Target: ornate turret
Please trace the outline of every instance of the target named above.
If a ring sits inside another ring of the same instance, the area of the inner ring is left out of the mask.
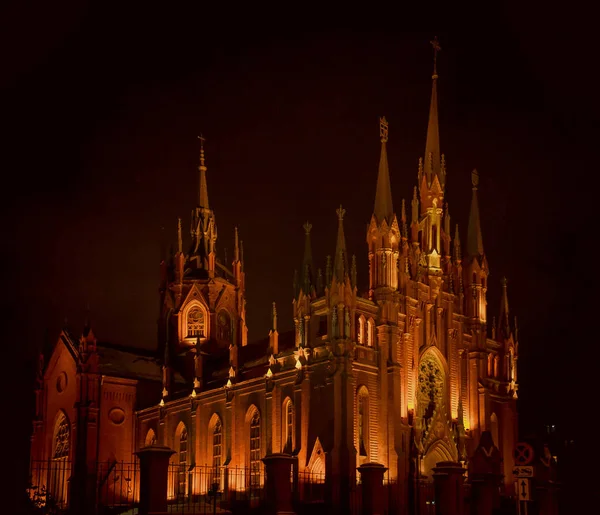
[[[371,299],[379,288],[394,289],[398,288],[398,265],[399,247],[401,239],[400,230],[393,208],[389,170],[386,147],[388,139],[389,125],[383,116],[380,120],[380,131],[381,149],[374,208],[367,234],[367,242],[369,246],[369,266],[370,270],[369,283],[369,292]]]
[[[334,264],[334,277],[338,283],[343,283],[350,272],[348,262],[343,224],[343,218],[346,212],[341,205],[336,211],[338,218],[338,228]]]
[[[213,277],[215,273],[216,247],[217,233],[216,222],[214,214],[209,205],[206,175],[207,168],[205,163],[204,146],[204,138],[200,135],[200,164],[198,168],[199,172],[199,186],[198,205],[192,212],[191,234],[192,240],[189,259],[196,269],[204,271],[209,277]]]

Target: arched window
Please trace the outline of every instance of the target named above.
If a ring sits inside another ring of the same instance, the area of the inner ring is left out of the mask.
[[[190,338],[199,337],[197,336],[204,337],[205,335],[205,319],[204,312],[199,306],[195,306],[190,309],[187,315],[187,337]]]
[[[488,354],[487,367],[487,373],[488,377],[493,377],[494,373],[493,368],[493,356],[490,352],[490,354]]]
[[[417,395],[419,415],[427,420],[431,418],[435,409],[443,405],[445,392],[445,376],[441,364],[433,353],[429,352],[423,356],[419,365],[418,376],[418,388]]]
[[[358,335],[358,343],[364,345],[366,342],[366,328],[365,326],[366,324],[364,316],[361,315],[358,320],[358,328],[359,326]]]
[[[229,341],[231,340],[231,318],[226,310],[221,310],[218,315],[217,320],[217,324],[216,335],[217,339]]]
[[[490,428],[493,441],[495,446],[500,447],[499,436],[498,419],[496,414],[494,413],[493,412],[490,418]]]
[[[60,507],[64,507],[67,503],[68,487],[68,483],[71,472],[71,467],[68,461],[70,449],[70,424],[65,414],[61,411],[58,416],[55,424],[53,441],[52,462],[50,465],[49,486],[49,492]]]
[[[367,323],[367,342],[368,346],[373,346],[374,344],[374,323],[373,319],[369,319]]]
[[[156,435],[153,429],[151,428],[150,428],[147,433],[145,440],[145,446],[151,446],[156,444],[157,442]]]
[[[65,460],[69,457],[70,443],[70,426],[65,414],[61,412],[55,426],[53,448],[54,446],[53,455],[53,460]]]
[[[437,227],[438,226],[434,225],[432,227],[432,237],[431,248],[437,250],[438,250],[437,241]]]
[[[494,361],[494,367],[493,374],[495,378],[498,378],[499,376],[499,356],[495,356]]]
[[[218,419],[215,424],[213,430],[213,464],[214,472],[216,479],[220,478],[220,470],[222,463],[222,425],[220,419]]]
[[[250,421],[250,485],[257,488],[260,484],[260,474],[261,452],[261,441],[260,418],[258,410],[255,410]]]
[[[511,349],[509,354],[508,371],[508,379],[509,381],[513,381],[515,380],[514,367],[514,354],[512,349]]]
[[[187,476],[188,454],[188,433],[186,428],[183,424],[179,433],[178,452],[178,462],[179,460],[177,491],[178,496],[185,496],[187,491]]]
[[[289,398],[284,402],[283,411],[283,425],[282,423],[283,431],[282,439],[283,441],[283,452],[291,453],[293,449],[294,425],[294,409],[293,402]]]
[[[358,438],[359,456],[368,456],[368,452],[369,444],[368,446],[369,434],[369,415],[368,390],[363,385],[358,391],[357,405],[358,411]]]

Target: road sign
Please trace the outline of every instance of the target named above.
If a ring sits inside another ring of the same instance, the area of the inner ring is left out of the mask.
[[[530,478],[534,476],[533,466],[515,466],[512,471],[513,475],[514,476],[518,478]]]
[[[530,479],[521,478],[516,481],[516,491],[519,501],[530,501]]]
[[[519,442],[516,446],[514,452],[514,456],[515,464],[520,466],[524,465],[528,465],[533,462],[534,456],[534,451],[532,446],[525,442]]]

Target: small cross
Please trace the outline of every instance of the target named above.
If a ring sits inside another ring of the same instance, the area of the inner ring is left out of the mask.
[[[388,141],[388,131],[389,125],[385,117],[384,115],[384,117],[380,117],[380,137],[382,142],[384,143]]]
[[[200,141],[200,164],[201,166],[205,166],[204,146],[204,143],[206,140],[201,133],[198,137]]]
[[[342,205],[340,205],[340,206],[336,211],[338,218],[340,222],[342,221],[345,214],[346,210],[342,208]]]
[[[304,231],[305,229],[305,233],[307,236],[309,235],[312,228],[312,226],[308,221],[303,225]]]

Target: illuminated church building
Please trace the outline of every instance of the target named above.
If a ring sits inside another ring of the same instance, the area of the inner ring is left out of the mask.
[[[37,410],[31,447],[33,460],[69,459],[76,467],[92,466],[97,461],[134,461],[134,452],[151,443],[165,445],[176,451],[171,460],[188,468],[195,465],[246,467],[250,475],[261,473],[263,456],[273,453],[288,453],[296,458],[297,471],[326,474],[332,500],[339,500],[358,475],[356,467],[372,461],[387,466],[389,479],[397,482],[399,504],[410,498],[415,478],[431,478],[432,468],[439,461],[468,462],[484,430],[489,430],[502,456],[506,490],[512,490],[512,451],[517,440],[517,329],[509,319],[506,280],[502,286],[501,308],[497,322],[490,323],[487,311],[488,264],[484,250],[479,214],[476,171],[472,173],[472,197],[465,245],[461,244],[458,227],[453,228],[445,196],[446,167],[439,140],[436,74],[434,70],[424,158],[419,160],[418,181],[408,210],[403,200],[398,215],[393,206],[387,155],[388,127],[384,118],[380,122],[381,146],[373,212],[365,237],[368,245],[369,290],[358,291],[356,261],[346,253],[343,207],[337,209],[338,225],[334,255],[327,257],[325,271],[314,269],[310,238],[311,224],[304,224],[305,248],[302,267],[294,282],[294,331],[278,334],[276,306],[272,306],[272,329],[264,340],[248,344],[243,251],[236,228],[234,257],[230,267],[216,259],[217,223],[207,190],[207,170],[203,147],[200,154],[198,203],[191,216],[191,247],[183,248],[181,219],[178,228],[178,252],[161,266],[158,351],[152,355],[100,343],[88,326],[78,340],[64,329],[46,366],[40,365],[37,387]],[[194,489],[184,477],[172,488]]]

